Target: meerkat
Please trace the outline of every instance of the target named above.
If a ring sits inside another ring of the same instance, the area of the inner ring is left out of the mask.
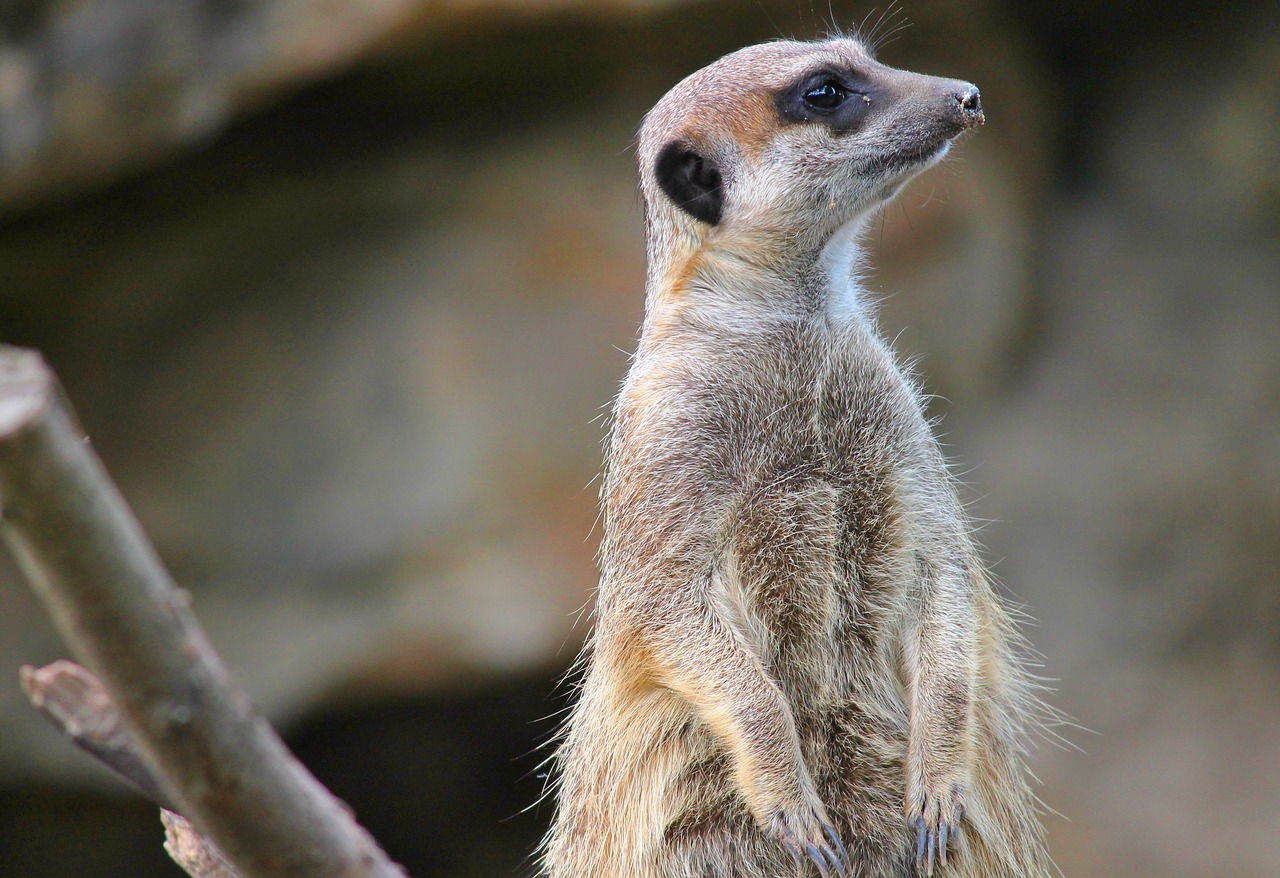
[[[856,39],[770,43],[734,52],[680,82],[648,113],[639,136],[638,155],[647,229],[646,311],[639,345],[616,402],[604,482],[601,578],[580,691],[557,747],[557,812],[541,856],[549,878],[760,878],[816,872],[828,875],[1036,878],[1050,874],[1037,809],[1023,766],[1024,726],[1037,701],[1019,661],[1018,635],[987,577],[946,463],[922,409],[922,395],[881,337],[858,275],[861,233],[873,212],[985,118],[975,85],[888,68]]]

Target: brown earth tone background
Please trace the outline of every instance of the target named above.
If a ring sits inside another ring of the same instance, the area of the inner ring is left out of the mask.
[[[605,408],[625,367],[641,309],[642,233],[630,144],[643,113],[674,81],[736,46],[781,35],[813,36],[881,15],[864,4],[570,0],[29,0],[0,4],[0,340],[41,348],[59,372],[94,441],[230,664],[301,755],[418,878],[523,875],[543,823],[539,751],[569,693],[556,685],[584,635],[593,579],[595,491]],[[879,51],[886,63],[971,79],[981,85],[988,124],[882,214],[869,241],[884,326],[904,358],[917,358],[997,574],[1028,614],[1056,705],[1086,727],[1055,730],[1084,752],[1045,743],[1034,756],[1053,850],[1065,876],[1274,878],[1280,862],[1280,2],[1228,9],[1215,3],[924,1],[895,5],[890,19],[911,23]],[[89,765],[22,703],[16,667],[66,653],[5,558],[0,573],[0,876],[171,876],[154,811]]]

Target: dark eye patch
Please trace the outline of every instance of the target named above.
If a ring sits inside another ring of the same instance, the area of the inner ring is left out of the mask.
[[[858,129],[875,103],[874,85],[865,77],[852,70],[820,70],[802,77],[791,86],[783,89],[776,98],[780,115],[788,122],[825,124],[838,133],[848,133]]]

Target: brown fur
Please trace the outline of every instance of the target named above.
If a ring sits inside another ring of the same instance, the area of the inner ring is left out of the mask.
[[[852,876],[898,876],[940,870],[950,875],[1042,878],[1049,868],[1021,757],[1024,722],[1036,704],[1015,656],[1016,634],[985,576],[947,468],[922,414],[920,395],[881,339],[854,276],[858,223],[982,116],[956,109],[967,85],[883,68],[853,39],[819,43],[773,43],[742,50],[689,77],[664,98],[645,121],[639,151],[648,222],[650,272],[645,330],[617,404],[604,490],[602,578],[582,689],[558,750],[558,812],[542,860],[551,878],[764,878],[847,864],[827,825],[844,841]],[[776,96],[799,78],[832,66],[856,70],[874,84],[874,113],[852,133],[781,119]],[[654,157],[673,138],[695,146],[725,173],[723,218],[712,227],[676,207],[654,180]],[[943,855],[916,860],[919,837],[946,849]],[[935,150],[898,166],[898,156]]]

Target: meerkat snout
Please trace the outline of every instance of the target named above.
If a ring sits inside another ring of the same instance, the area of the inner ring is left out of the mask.
[[[985,124],[985,119],[982,109],[979,89],[974,85],[969,85],[968,87],[953,94],[954,99],[958,105],[967,127]]]

